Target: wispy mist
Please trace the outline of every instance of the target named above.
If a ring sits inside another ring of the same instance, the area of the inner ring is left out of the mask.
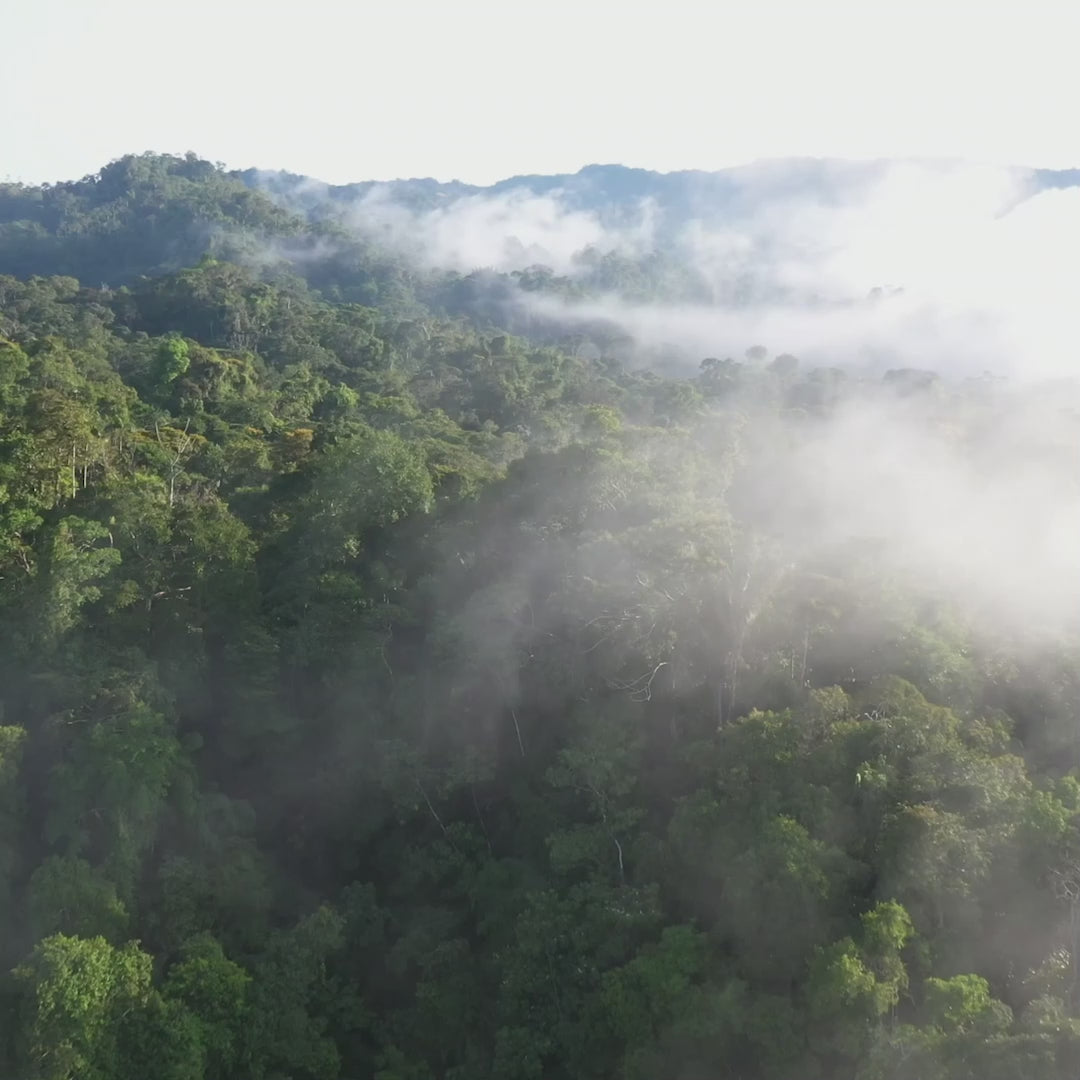
[[[662,195],[628,196],[615,215],[608,204],[591,206],[589,189],[557,188],[536,193],[525,182],[493,193],[443,194],[441,204],[420,210],[404,205],[391,184],[375,187],[346,207],[348,225],[412,258],[425,268],[519,270],[539,263],[576,282],[588,275],[581,251],[614,252],[633,260],[657,252],[695,277],[711,301],[639,302],[613,288],[578,300],[536,291],[518,295],[519,315],[532,314],[577,328],[598,320],[611,322],[645,350],[664,349],[689,364],[711,355],[737,355],[754,342],[819,363],[866,367],[921,366],[961,373],[1040,377],[1070,372],[1078,319],[1074,300],[1080,280],[1073,239],[1080,231],[1080,187],[1040,190],[1030,171],[943,163],[894,163],[809,172],[795,162],[788,173],[775,163],[734,171],[723,187],[703,190],[700,183],[667,204]]]
[[[651,243],[648,213],[643,207],[639,226],[619,235],[603,228],[596,213],[568,208],[557,193],[538,195],[522,189],[491,195],[469,195],[420,213],[396,204],[386,187],[373,190],[350,208],[346,219],[362,233],[413,256],[420,264],[432,268],[468,271],[481,267],[510,271],[540,263],[563,273],[573,269],[575,255],[589,246],[607,250],[641,250]]]

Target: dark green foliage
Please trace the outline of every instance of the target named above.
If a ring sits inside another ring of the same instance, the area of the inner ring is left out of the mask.
[[[784,475],[844,403],[895,401],[943,427],[961,455],[1001,416],[972,388],[896,374],[885,383],[811,370],[751,345],[745,363],[708,358],[691,379],[666,379],[465,320],[478,280],[415,281],[357,242],[297,274],[233,261],[271,239],[313,240],[299,221],[197,158],[128,158],[77,184],[1,191],[0,340],[0,964],[0,1075],[29,1080],[535,1080],[842,1077],[876,1080],[1075,1076],[1080,1061],[1077,662],[1069,636],[1035,647],[902,578],[874,546],[813,546],[817,488]],[[578,287],[680,297],[695,287],[661,258],[643,264],[586,252]],[[572,292],[568,282],[533,268],[514,288]],[[808,531],[783,527],[789,505]]]

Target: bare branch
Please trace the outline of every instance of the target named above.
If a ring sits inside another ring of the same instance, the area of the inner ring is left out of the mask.
[[[661,668],[668,666],[668,661],[660,661],[652,671],[644,674],[636,679],[626,683],[622,683],[615,681],[608,681],[612,688],[629,692],[632,699],[638,701],[651,701],[651,687],[656,676]]]
[[[447,828],[441,819],[431,802],[422,783],[417,777],[415,782],[426,804],[429,811],[445,836],[449,837]]]
[[[512,706],[510,710],[513,721],[519,747],[520,754],[523,759],[526,756],[519,724],[515,709]]]

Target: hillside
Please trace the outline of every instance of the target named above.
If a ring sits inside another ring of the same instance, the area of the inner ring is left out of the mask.
[[[956,162],[887,160],[849,161],[834,159],[774,159],[712,172],[693,170],[664,173],[612,164],[591,164],[572,174],[515,176],[484,186],[419,178],[331,185],[314,178],[283,172],[253,168],[232,173],[252,189],[264,192],[287,207],[317,216],[376,197],[415,211],[429,211],[461,200],[527,194],[541,196],[557,193],[570,209],[594,212],[605,221],[618,221],[645,199],[655,202],[671,230],[689,221],[744,217],[776,201],[797,197],[816,202],[839,204],[860,196],[890,170],[912,164],[938,170],[957,166]],[[1080,186],[1080,170],[1017,169],[1012,170],[1030,195],[1047,190]]]
[[[0,1076],[29,1080],[756,1080],[1067,1080],[1080,1072],[1080,551],[1080,383],[965,374],[986,358],[974,334],[897,342],[904,363],[870,372],[814,337],[826,323],[786,320],[785,334],[806,333],[805,351],[743,335],[762,324],[709,322],[662,349],[644,326],[665,303],[680,328],[702,311],[753,306],[749,288],[663,252],[588,252],[567,271],[428,265],[325,214],[299,181],[241,178],[197,159],[138,155],[76,183],[0,189],[0,973]],[[606,168],[507,185],[559,188],[613,222],[642,193],[682,208],[733,179]],[[846,190],[826,165],[775,166],[770,185]],[[413,181],[399,196],[417,208],[478,192]],[[827,297],[816,309],[861,318],[893,301]],[[1042,174],[1038,184],[1068,186],[1076,176]]]

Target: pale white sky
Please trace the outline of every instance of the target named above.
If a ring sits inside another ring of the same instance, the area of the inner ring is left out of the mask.
[[[0,177],[34,182],[81,177],[123,153],[143,151],[195,152],[235,167],[283,168],[333,181],[432,175],[484,183],[515,173],[575,171],[586,163],[615,162],[663,170],[722,167],[765,156],[944,156],[1043,166],[1080,165],[1080,5],[1071,0],[936,0],[713,0],[352,0],[308,0],[290,4],[256,0],[3,0],[4,58],[0,70]]]

